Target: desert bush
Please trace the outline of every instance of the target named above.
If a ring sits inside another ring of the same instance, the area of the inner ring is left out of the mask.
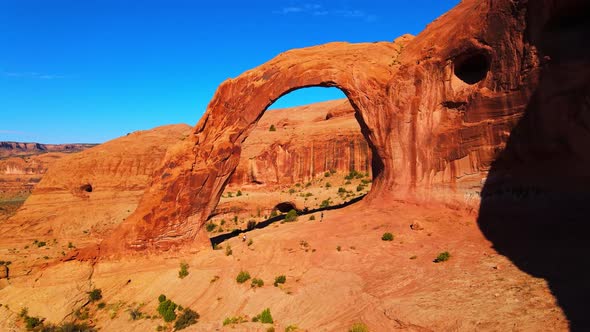
[[[98,309],[104,309],[106,307],[106,303],[104,302],[100,302],[97,306]]]
[[[359,185],[356,187],[356,191],[359,192],[363,191],[365,188],[363,185]]]
[[[230,245],[228,244],[226,247],[225,253],[227,257],[228,256],[232,255],[233,251]]]
[[[273,324],[274,322],[269,308],[267,308],[260,313],[260,314],[253,318],[253,321],[260,322],[264,324]]]
[[[223,324],[224,326],[229,325],[238,324],[247,322],[248,321],[244,318],[240,316],[236,316],[238,317],[228,317],[224,319]]]
[[[276,131],[276,128],[274,124],[271,124],[270,128],[269,126],[269,131],[273,132]]]
[[[247,246],[251,246],[253,244],[253,240],[251,239],[249,239],[247,243]]]
[[[297,220],[297,211],[293,209],[286,214],[285,219],[286,222],[292,222]]]
[[[240,271],[236,278],[236,281],[241,284],[245,282],[251,278],[250,274],[246,271]]]
[[[289,189],[288,193],[289,191],[289,194],[292,194],[296,192],[297,191],[293,188]]]
[[[38,327],[42,326],[44,319],[38,317],[34,317],[26,316],[24,318],[25,325],[28,331],[29,330],[33,330],[37,328]]]
[[[451,256],[449,252],[447,251],[440,253],[434,260],[435,263],[444,262],[450,259]]]
[[[96,288],[86,294],[90,295],[89,296],[89,300],[92,302],[98,301],[98,300],[102,299],[102,293],[101,289],[96,289]]]
[[[309,218],[310,221],[316,220],[315,215],[311,215]]]
[[[157,308],[158,313],[163,317],[164,321],[168,322],[172,322],[176,319],[176,315],[175,311],[177,307],[177,304],[168,299],[165,300],[161,302],[160,302]]]
[[[345,188],[341,187],[338,188],[338,193],[343,194],[347,192],[347,190]]]
[[[180,270],[178,274],[178,276],[181,280],[182,279],[189,275],[188,269],[189,265],[187,263],[183,262],[181,262],[180,265]]]
[[[196,323],[200,317],[198,313],[194,311],[189,308],[188,308],[183,311],[183,312],[178,318],[174,325],[175,330],[181,330],[187,327]]]
[[[290,325],[285,328],[285,332],[295,332],[299,330],[298,326],[293,324],[294,325]]]
[[[252,278],[251,286],[252,288],[261,287],[264,285],[264,284],[263,280],[258,278],[254,278],[253,280]]]
[[[367,326],[365,324],[361,323],[356,323],[352,325],[352,326],[349,330],[349,332],[369,332],[369,330]]]
[[[242,196],[242,194],[241,190],[238,190],[236,194],[236,197]]]
[[[276,287],[278,287],[279,284],[284,284],[286,281],[286,276],[284,275],[280,275],[275,278],[274,285]]]
[[[257,223],[255,220],[250,220],[249,222],[248,220],[247,226],[247,230],[252,230],[256,227]]]
[[[320,208],[326,208],[330,206],[331,205],[331,201],[328,197],[328,199],[322,201],[320,205]]]
[[[387,232],[383,234],[381,239],[384,241],[393,241],[394,237],[395,236],[391,233]]]
[[[140,308],[129,309],[130,318],[135,321],[142,318],[143,314],[139,309]]]
[[[206,229],[208,232],[212,232],[216,229],[217,225],[211,222],[210,222],[206,224]]]

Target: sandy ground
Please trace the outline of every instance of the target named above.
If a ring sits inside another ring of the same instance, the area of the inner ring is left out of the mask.
[[[223,327],[225,317],[243,316],[249,320],[266,308],[270,308],[276,331],[284,331],[287,326],[296,325],[300,331],[346,331],[356,322],[363,322],[373,331],[556,331],[567,330],[568,324],[543,280],[534,278],[520,271],[504,257],[497,254],[481,234],[475,222],[476,215],[439,207],[426,208],[402,203],[371,202],[382,207],[378,210],[364,201],[345,208],[326,212],[323,222],[302,217],[296,222],[273,225],[247,233],[251,245],[237,237],[222,243],[223,250],[210,250],[193,253],[170,252],[158,255],[139,255],[122,260],[100,262],[95,265],[71,261],[45,267],[39,263],[27,273],[11,278],[0,291],[0,330],[17,331],[24,327],[17,316],[22,307],[28,307],[30,315],[44,317],[55,323],[73,318],[72,312],[82,307],[89,308],[89,321],[103,331],[153,331],[160,325],[171,330],[156,313],[158,295],[164,294],[182,306],[191,308],[201,315],[198,323],[186,331],[266,331],[270,325],[250,322]],[[262,288],[250,288],[250,281],[238,285],[235,277],[242,270],[265,281]],[[105,309],[98,309],[96,303],[87,304],[87,292],[93,288],[101,288]],[[2,242],[1,255],[14,260],[23,260]],[[449,261],[434,264],[433,259],[444,250],[452,254]],[[181,280],[178,276],[180,262],[188,263],[189,276]],[[137,307],[148,319],[131,320],[129,310]],[[286,275],[286,283],[277,287],[272,286],[277,275]],[[380,240],[384,232],[392,232],[396,238],[390,242]],[[418,221],[424,230],[412,230],[409,226]],[[225,255],[228,245],[233,254]]]

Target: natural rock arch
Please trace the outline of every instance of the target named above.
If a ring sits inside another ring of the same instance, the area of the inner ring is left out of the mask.
[[[136,211],[101,246],[101,255],[127,249],[167,249],[173,246],[187,243],[205,247],[208,241],[201,227],[218,202],[224,186],[237,165],[242,143],[268,106],[283,95],[297,89],[316,86],[337,87],[345,93],[353,106],[363,134],[372,149],[374,178],[372,190],[362,204],[371,204],[377,201],[388,203],[392,198],[417,202],[439,202],[478,205],[478,198],[470,199],[478,193],[492,161],[505,146],[510,131],[517,123],[536,85],[542,62],[534,46],[529,43],[529,37],[535,30],[529,28],[528,18],[535,20],[535,2],[465,0],[454,9],[431,24],[417,38],[404,37],[393,43],[386,42],[358,44],[336,43],[289,51],[258,67],[221,84],[192,135],[180,144],[170,148],[162,166],[155,174]]]
[[[241,145],[267,108],[281,97],[295,90],[310,87],[337,87],[346,94],[353,107],[362,132],[373,151],[373,189],[386,187],[391,182],[393,165],[386,165],[381,156],[386,154],[388,137],[375,128],[377,119],[383,118],[384,107],[376,107],[385,97],[384,91],[377,88],[385,84],[394,71],[384,60],[381,66],[375,64],[373,60],[375,54],[390,54],[395,52],[394,43],[359,44],[334,43],[306,49],[294,50],[280,55],[270,62],[223,83],[210,103],[207,111],[187,141],[169,150],[163,166],[150,189],[146,192],[134,214],[119,228],[114,236],[103,244],[104,249],[120,248],[121,238],[126,239],[129,248],[141,249],[153,246],[157,248],[167,248],[174,244],[190,241],[196,238],[203,223],[216,205],[230,176],[237,167]]]

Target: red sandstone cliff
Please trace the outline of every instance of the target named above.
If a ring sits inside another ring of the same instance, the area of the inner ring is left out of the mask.
[[[371,154],[367,143],[354,116],[354,110],[347,100],[337,100],[304,106],[265,112],[250,135],[245,141],[238,166],[229,183],[229,187],[240,187],[246,185],[277,185],[288,186],[298,183],[304,183],[318,177],[323,177],[326,171],[336,171],[344,174],[354,169],[363,173],[370,172]],[[269,131],[271,125],[275,127],[277,131]]]

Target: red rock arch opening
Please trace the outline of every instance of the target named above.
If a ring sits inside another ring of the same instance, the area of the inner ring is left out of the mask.
[[[337,88],[312,87],[300,89],[284,95],[269,107],[257,121],[253,129],[243,142],[238,166],[223,190],[219,203],[209,217],[207,229],[209,236],[217,237],[234,229],[245,229],[249,221],[264,223],[274,218],[278,212],[286,213],[293,209],[303,213],[328,208],[339,208],[358,202],[372,189],[372,164],[371,149],[361,130],[355,110],[343,92]]]

